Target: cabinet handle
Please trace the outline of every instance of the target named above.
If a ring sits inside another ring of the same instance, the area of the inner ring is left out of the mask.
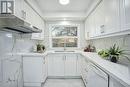
[[[66,61],[66,57],[65,55],[65,59]]]
[[[101,25],[100,27],[100,31],[101,33],[105,33],[105,25]]]
[[[45,64],[45,56],[43,59],[43,64]]]
[[[22,18],[25,19],[26,19],[26,13],[23,9],[22,11]]]

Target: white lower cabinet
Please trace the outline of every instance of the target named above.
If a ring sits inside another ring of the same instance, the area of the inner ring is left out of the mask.
[[[115,79],[111,77],[110,78],[110,86],[108,87],[126,87],[124,86],[119,82]]]
[[[0,87],[23,87],[23,78],[22,69],[23,71],[22,66],[22,60],[21,56],[14,56],[12,57],[11,55],[10,57],[1,61],[2,63],[2,73],[3,71],[2,76],[2,83],[3,81],[2,86],[0,84]]]
[[[47,63],[48,61],[48,76],[64,76],[64,61],[63,54],[51,54],[47,56],[47,61],[48,59]]]
[[[77,63],[77,58],[78,58],[76,54],[66,54],[65,57],[65,76],[76,76],[77,74],[76,75]]]
[[[77,62],[78,58],[77,54],[50,54],[47,56],[48,64],[48,76],[52,77],[51,76],[55,77],[64,76],[66,77],[71,76],[69,77],[74,76],[79,76],[77,70],[77,66],[78,66]]]
[[[24,81],[24,85],[25,87],[28,86],[36,86],[41,87],[41,85],[44,81],[45,83],[46,76],[47,78],[46,67],[46,62],[45,58],[41,57],[23,57],[23,71]]]

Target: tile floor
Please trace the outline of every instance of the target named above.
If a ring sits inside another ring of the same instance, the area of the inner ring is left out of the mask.
[[[42,86],[45,87],[85,87],[84,84],[81,79],[48,79],[44,85]]]

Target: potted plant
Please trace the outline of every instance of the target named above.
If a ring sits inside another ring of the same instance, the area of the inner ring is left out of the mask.
[[[99,54],[102,58],[106,59],[109,59],[109,55],[108,50],[102,50],[98,52],[98,56]]]
[[[124,52],[123,54],[124,50],[121,50],[119,46],[115,46],[117,45],[115,44],[111,47],[110,48],[108,51],[111,62],[112,62],[116,63],[119,59],[120,56],[123,56]]]
[[[37,52],[41,53],[45,50],[45,46],[41,44],[38,43],[37,46]]]

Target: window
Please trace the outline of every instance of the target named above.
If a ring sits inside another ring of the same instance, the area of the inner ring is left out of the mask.
[[[51,43],[52,47],[78,47],[78,26],[69,26],[60,25],[56,26],[52,26],[51,29]]]

